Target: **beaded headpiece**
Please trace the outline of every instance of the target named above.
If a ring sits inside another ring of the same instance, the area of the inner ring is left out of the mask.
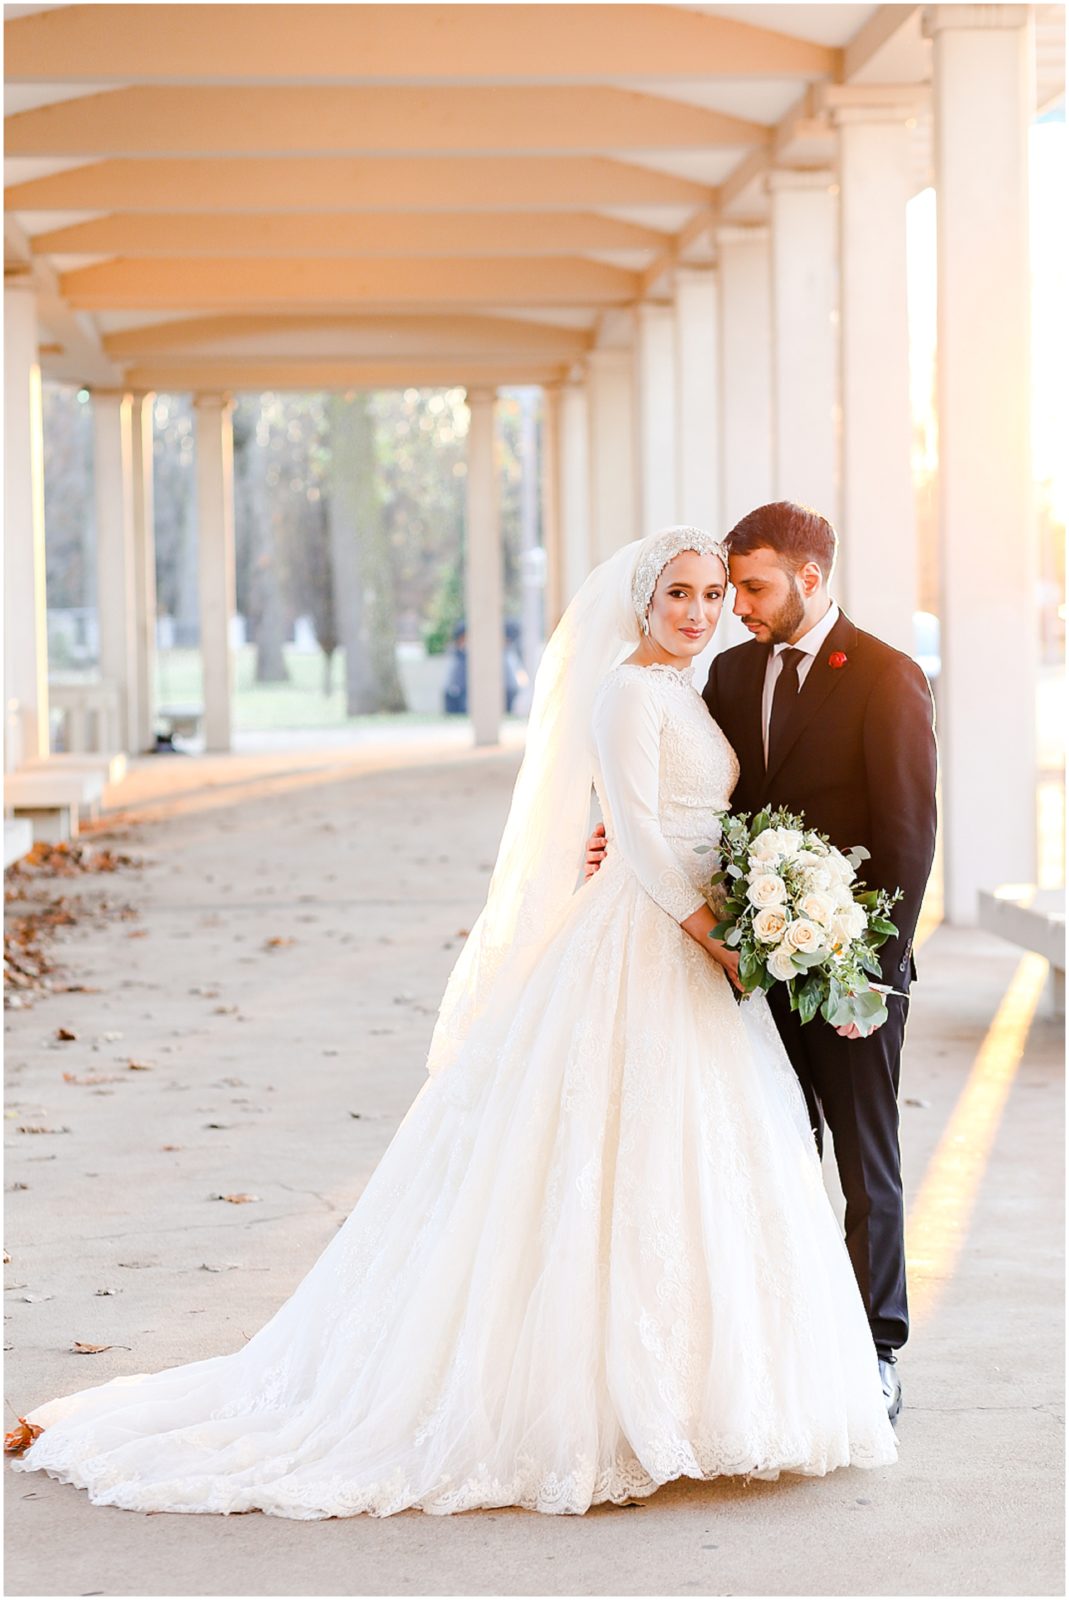
[[[632,582],[632,598],[636,614],[641,621],[645,618],[659,577],[666,565],[678,555],[687,552],[716,555],[723,564],[726,577],[728,569],[728,553],[724,544],[707,531],[694,526],[678,525],[662,530],[651,536],[645,546],[636,565]]]

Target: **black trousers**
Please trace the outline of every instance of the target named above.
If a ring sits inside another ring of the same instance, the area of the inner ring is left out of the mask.
[[[768,996],[783,1043],[803,1088],[818,1147],[822,1150],[825,1121],[831,1129],[838,1172],[846,1202],[845,1225],[846,1243],[877,1349],[885,1352],[903,1346],[908,1336],[903,1197],[897,1096],[908,1000],[889,997],[889,1020],[868,1039],[846,1040],[819,1018],[804,1026],[790,1010],[785,988],[777,983]]]

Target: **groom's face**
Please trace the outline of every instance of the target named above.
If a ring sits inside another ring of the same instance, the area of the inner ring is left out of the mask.
[[[785,569],[776,553],[769,548],[758,548],[748,553],[730,557],[730,579],[735,588],[734,612],[758,641],[770,644],[789,642],[797,636],[806,614],[806,596],[798,577]]]

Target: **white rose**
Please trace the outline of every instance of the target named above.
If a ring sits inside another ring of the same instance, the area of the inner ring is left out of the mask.
[[[824,935],[814,922],[805,917],[801,917],[790,923],[786,931],[784,941],[789,948],[800,953],[811,954],[823,949]]]
[[[799,906],[802,916],[826,928],[835,910],[835,904],[829,895],[818,892],[811,892],[804,895]]]
[[[750,903],[758,909],[763,909],[770,906],[785,904],[787,896],[786,887],[782,879],[777,874],[765,872],[754,875],[750,881],[747,894]]]
[[[803,842],[803,836],[800,830],[789,828],[782,828],[777,831],[782,855],[796,858],[797,852],[801,849]]]
[[[773,949],[768,959],[767,966],[772,976],[779,980],[786,980],[796,976],[796,971],[791,953],[785,942]]]
[[[849,907],[836,912],[829,925],[827,935],[833,946],[842,947],[850,944],[863,933],[867,924],[867,919],[863,909],[852,902]]]
[[[794,860],[799,864],[806,866],[817,866],[823,858],[805,844],[803,847],[795,852]]]
[[[762,865],[771,865],[777,862],[782,852],[780,846],[778,831],[770,828],[762,831],[750,844],[748,848],[748,853],[751,860]]]
[[[851,864],[839,850],[833,847],[828,858],[831,872],[843,883],[851,883],[856,875],[855,870]]]
[[[822,894],[829,890],[832,885],[831,875],[824,866],[807,866],[803,878],[804,886],[807,892]]]
[[[784,911],[778,906],[769,906],[757,913],[753,920],[753,930],[756,938],[762,942],[772,944],[779,942],[787,926],[787,919]]]

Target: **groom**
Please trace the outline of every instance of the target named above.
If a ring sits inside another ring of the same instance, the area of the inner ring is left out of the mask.
[[[806,506],[780,501],[749,512],[727,536],[736,613],[755,640],[715,657],[703,695],[709,711],[737,752],[741,770],[732,810],[754,813],[767,806],[804,812],[806,821],[843,849],[861,844],[871,852],[860,873],[868,887],[904,891],[892,914],[899,933],[879,951],[884,981],[906,995],[915,972],[911,946],[934,853],[936,756],[932,700],[926,677],[911,658],[854,626],[828,593],[838,540],[830,522]],[[846,1243],[870,1322],[890,1417],[895,1421],[902,1403],[894,1353],[908,1337],[903,1206],[897,1098],[908,999],[888,997],[889,1021],[864,1037],[856,1027],[833,1029],[818,1018],[804,1028],[789,1007],[785,987],[776,984],[768,996],[784,1044],[802,1086],[820,1148],[825,1120],[830,1127],[846,1208]],[[588,848],[588,873],[605,854],[601,826]]]

